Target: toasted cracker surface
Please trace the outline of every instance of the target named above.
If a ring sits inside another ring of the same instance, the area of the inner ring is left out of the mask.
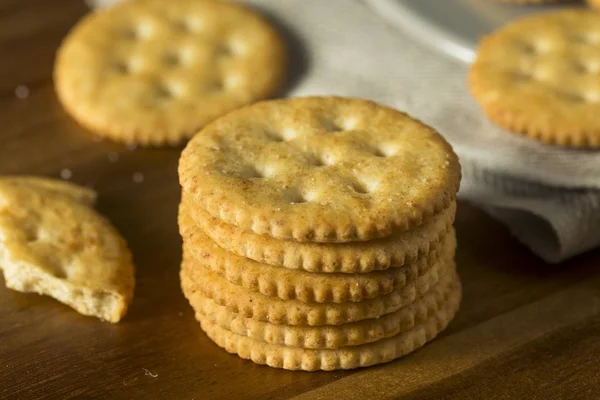
[[[388,362],[408,354],[424,345],[431,340],[449,324],[458,309],[460,296],[456,296],[455,301],[447,302],[440,311],[422,323],[405,332],[374,342],[356,346],[351,346],[334,349],[310,349],[272,344],[250,338],[244,335],[237,334],[223,328],[206,318],[200,317],[201,327],[215,343],[229,352],[259,364],[265,364],[272,367],[304,371],[347,369],[362,367]],[[458,278],[453,274],[453,279],[458,283]],[[460,285],[456,290],[460,292]]]
[[[319,326],[315,327],[274,324],[243,317],[233,312],[196,292],[188,294],[191,304],[196,311],[197,319],[204,319],[232,332],[264,342],[291,347],[296,347],[320,349],[325,348],[333,349],[342,347],[359,345],[373,342],[405,332],[422,323],[450,305],[456,304],[460,298],[460,291],[456,282],[440,282],[422,297],[417,299],[412,303],[392,313],[376,318],[334,326]]]
[[[111,322],[118,322],[125,313],[133,295],[134,285],[134,269],[129,251],[124,240],[109,222],[88,206],[96,196],[93,192],[70,184],[38,178],[26,178],[10,177],[0,179],[0,267],[3,271],[7,287],[24,292],[34,292],[50,296],[72,307],[82,314],[95,316]]]
[[[412,282],[399,289],[387,294],[359,302],[333,303],[304,303],[298,300],[285,300],[275,297],[269,297],[229,282],[203,266],[196,263],[184,249],[184,257],[181,269],[181,281],[182,287],[189,287],[184,292],[191,293],[198,291],[218,304],[224,306],[229,310],[244,317],[279,324],[316,326],[323,325],[337,325],[372,318],[376,318],[395,311],[411,303],[432,288],[440,279],[448,279],[455,270],[454,260],[441,260]]]
[[[250,9],[234,3],[208,0],[138,0],[120,4],[88,14],[73,29],[65,39],[57,53],[54,76],[57,95],[67,112],[83,126],[96,133],[114,140],[145,145],[176,144],[191,136],[212,120],[240,106],[272,96],[282,85],[286,66],[285,48],[281,37],[266,20]]]
[[[265,295],[282,299],[294,299],[307,303],[315,302],[320,303],[334,302],[339,303],[360,301],[399,290],[406,284],[414,281],[421,275],[427,272],[431,265],[420,262],[386,270],[359,274],[325,273],[313,273],[260,263],[225,251],[204,234],[200,228],[189,226],[183,230],[185,252],[191,255],[195,262],[209,269],[230,282],[252,291],[259,292]],[[437,255],[432,261],[433,265],[440,259],[446,260],[454,257],[456,245],[455,235],[452,229],[444,238],[436,251]],[[186,227],[185,215],[180,207],[180,227]]]
[[[239,228],[279,239],[309,242],[345,242],[371,240],[387,236],[396,230],[407,230],[445,209],[454,201],[460,179],[460,168],[457,157],[447,142],[431,128],[401,112],[366,100],[335,97],[311,97],[262,102],[235,111],[209,125],[189,142],[180,159],[179,170],[180,181],[192,208],[207,212],[211,215]]]
[[[511,23],[483,39],[479,47],[476,60],[471,69],[469,80],[472,93],[490,119],[506,129],[546,143],[574,147],[600,148],[600,121],[597,117],[600,106],[600,14],[587,10],[567,9],[561,11],[535,15]]]
[[[403,230],[395,232],[385,238],[362,242],[340,243],[327,244],[323,243],[299,242],[288,240],[279,240],[236,228],[197,208],[192,217],[187,210],[188,206],[184,198],[182,207],[186,209],[185,221],[180,226],[183,237],[191,242],[191,246],[200,246],[198,237],[193,238],[193,233],[200,228],[215,242],[224,249],[239,256],[248,258],[255,261],[296,270],[319,272],[363,273],[382,270],[407,264],[417,264],[428,265],[434,262],[453,223],[456,211],[456,202],[451,203],[448,208],[433,216],[419,226],[407,231]]]

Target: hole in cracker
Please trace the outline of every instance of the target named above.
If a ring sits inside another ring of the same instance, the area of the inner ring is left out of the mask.
[[[353,191],[360,194],[365,194],[369,193],[369,189],[367,185],[357,180],[355,180],[350,182],[350,186]]]
[[[68,275],[65,270],[61,268],[60,269],[56,269],[56,268],[52,270],[52,275],[56,278],[61,279],[65,279],[69,276]]]
[[[373,156],[382,158],[386,157],[386,155],[381,149],[377,148],[374,148],[370,151]]]
[[[26,239],[26,241],[30,243],[38,241],[40,238],[40,232],[36,229],[33,227],[25,227]]]
[[[291,188],[284,192],[283,197],[284,200],[290,204],[299,204],[307,202],[308,200],[302,193],[298,188]]]
[[[275,142],[283,142],[284,140],[284,139],[279,133],[272,131],[265,131],[265,136],[266,136],[268,140]]]
[[[573,103],[584,103],[587,101],[586,97],[582,94],[580,93],[566,92],[559,92],[559,95],[566,101]]]
[[[534,56],[543,54],[549,52],[551,48],[550,44],[547,42],[542,40],[538,40],[534,42],[521,42],[519,45],[523,53],[527,55]]]
[[[240,169],[236,175],[240,177],[240,178],[249,179],[263,178],[264,177],[262,173],[256,168],[250,165],[245,165]]]
[[[164,84],[158,84],[155,89],[157,99],[160,101],[166,101],[171,99],[175,97],[176,96],[176,92],[172,86]]]
[[[315,153],[306,155],[306,161],[308,165],[315,167],[321,167],[335,164],[335,161],[332,155],[328,153],[320,154]]]
[[[218,45],[217,44],[216,51],[217,55],[222,56],[230,56],[234,54],[233,48],[230,44],[226,43],[222,43]]]
[[[315,167],[319,167],[327,165],[323,158],[317,155],[312,155],[314,156],[309,156],[307,159],[307,163]]]
[[[600,32],[581,32],[574,34],[571,38],[572,42],[573,42],[581,44],[585,44],[594,45],[600,43]]]
[[[202,30],[203,23],[201,19],[188,17],[189,18],[184,18],[174,21],[173,25],[176,31],[184,33],[193,33]]]
[[[151,23],[139,23],[135,26],[131,27],[125,29],[123,35],[125,39],[133,41],[137,40],[146,39],[152,35],[153,31],[153,27]]]
[[[344,127],[339,124],[335,121],[328,119],[322,119],[321,121],[321,125],[324,129],[327,132],[332,133],[336,133],[341,132],[345,130]]]
[[[533,73],[529,71],[519,70],[520,71],[515,71],[511,73],[513,80],[518,83],[522,83],[530,81],[534,79],[534,77]]]
[[[129,64],[124,61],[120,61],[115,63],[111,66],[111,70],[117,73],[117,74],[121,74],[123,75],[128,74],[131,72],[131,68]]]
[[[573,68],[577,73],[584,74],[591,74],[598,73],[600,70],[600,63],[592,61],[575,60],[573,63]]]
[[[130,40],[136,40],[140,37],[139,36],[137,29],[133,28],[132,28],[125,30],[125,31],[123,35],[125,39]]]
[[[164,65],[171,67],[179,66],[182,62],[182,58],[179,53],[171,52],[167,52],[163,57],[163,61]]]

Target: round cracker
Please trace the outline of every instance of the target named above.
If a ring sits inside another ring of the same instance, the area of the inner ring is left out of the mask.
[[[354,346],[373,342],[405,332],[422,323],[448,306],[458,303],[460,299],[460,290],[456,282],[443,282],[437,284],[427,293],[410,304],[396,311],[377,318],[334,326],[298,326],[274,324],[243,317],[233,312],[196,292],[187,294],[198,320],[203,319],[214,323],[222,328],[250,338],[268,343],[292,347],[298,347],[316,349],[328,348],[333,349],[348,346]]]
[[[269,297],[234,284],[220,277],[209,269],[195,263],[184,249],[184,256],[181,269],[181,281],[182,287],[189,286],[185,291],[191,293],[198,291],[215,302],[244,317],[279,324],[316,326],[323,325],[337,325],[372,318],[376,318],[395,311],[411,303],[425,293],[441,279],[448,279],[455,269],[455,264],[453,260],[441,260],[413,282],[406,285],[400,290],[393,291],[388,294],[358,302],[334,303],[315,303],[307,304],[297,300],[283,300],[276,297]]]
[[[225,251],[215,243],[200,228],[186,224],[184,211],[180,208],[180,226],[183,232],[185,252],[191,255],[195,262],[209,269],[230,282],[266,296],[279,298],[285,300],[295,299],[305,303],[333,303],[356,302],[401,290],[405,285],[413,282],[430,269],[431,265],[423,263],[409,264],[396,268],[363,274],[321,273],[313,273],[260,263]],[[446,260],[454,257],[456,246],[455,234],[453,230],[444,237],[433,261],[433,265],[440,259]]]
[[[266,20],[250,9],[234,3],[205,0],[138,0],[121,4],[86,15],[68,34],[57,53],[54,75],[57,94],[66,111],[82,125],[96,133],[118,141],[143,145],[177,144],[217,117],[243,105],[272,96],[282,86],[286,62],[285,49],[281,37]]]
[[[180,224],[180,230],[185,240],[190,241],[193,246],[201,246],[199,237],[193,237],[194,232],[201,228],[203,232],[222,248],[241,257],[248,258],[257,262],[298,270],[321,273],[366,273],[406,265],[431,265],[436,259],[443,241],[452,227],[456,212],[455,201],[445,210],[433,216],[419,226],[407,231],[396,231],[387,237],[365,242],[339,243],[317,243],[280,240],[239,229],[199,209],[194,212],[195,222],[189,214],[187,200],[185,194],[181,206],[186,208],[184,219]]]
[[[190,141],[181,156],[179,167],[180,182],[192,208],[203,211],[241,229],[283,240],[335,243],[370,240],[387,236],[396,230],[407,230],[447,208],[455,199],[460,179],[460,168],[457,157],[447,142],[431,128],[401,112],[366,100],[334,97],[311,97],[261,102],[235,111],[209,125]]]
[[[369,366],[388,362],[405,355],[423,346],[437,336],[440,332],[446,328],[458,310],[460,301],[446,303],[443,309],[420,325],[400,334],[371,343],[334,349],[309,349],[271,344],[234,333],[219,326],[207,319],[200,318],[201,327],[216,344],[229,352],[259,364],[264,364],[277,368],[282,368],[290,370],[303,370],[307,371],[322,370],[350,369]],[[458,277],[454,274],[453,279],[458,283]]]
[[[490,119],[508,130],[528,136],[546,143],[575,147],[600,147],[600,120],[596,117],[600,111],[600,31],[600,13],[576,9],[536,15],[513,22],[487,37],[480,44],[476,60],[470,71],[470,85],[472,93]]]

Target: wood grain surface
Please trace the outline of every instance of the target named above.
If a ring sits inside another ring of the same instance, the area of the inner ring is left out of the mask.
[[[130,243],[137,267],[137,292],[127,317],[116,326],[83,316],[49,298],[7,290],[0,277],[0,399],[328,399],[333,398],[356,399],[600,399],[600,251],[596,251],[556,266],[547,266],[509,236],[508,231],[471,205],[460,203],[457,224],[459,243],[457,260],[465,291],[462,308],[454,322],[437,340],[407,358],[378,367],[347,372],[321,373],[290,372],[259,366],[226,353],[210,342],[200,329],[179,288],[180,241],[176,225],[176,212],[179,195],[176,167],[180,149],[129,149],[117,144],[96,140],[67,117],[55,99],[51,78],[54,53],[62,37],[86,10],[82,0],[0,0],[0,174],[38,174],[57,177],[68,168],[73,182],[92,185],[100,194],[99,210],[113,221]],[[15,98],[15,90],[20,84],[29,87],[29,97],[22,99]],[[134,183],[133,174],[143,174],[143,182]]]

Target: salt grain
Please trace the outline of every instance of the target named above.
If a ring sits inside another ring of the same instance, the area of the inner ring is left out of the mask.
[[[72,176],[72,172],[70,169],[66,169],[61,170],[60,175],[61,178],[65,180],[69,180]]]
[[[133,181],[133,182],[138,183],[142,183],[144,180],[144,175],[141,173],[138,172],[134,173],[132,177]]]
[[[109,152],[108,154],[108,158],[109,162],[113,163],[118,161],[119,159],[119,154],[115,152]]]
[[[125,147],[130,151],[133,151],[137,149],[137,144],[129,144]]]
[[[16,87],[15,92],[15,96],[19,99],[24,99],[28,97],[29,97],[30,92],[29,88],[25,85],[20,85]]]

